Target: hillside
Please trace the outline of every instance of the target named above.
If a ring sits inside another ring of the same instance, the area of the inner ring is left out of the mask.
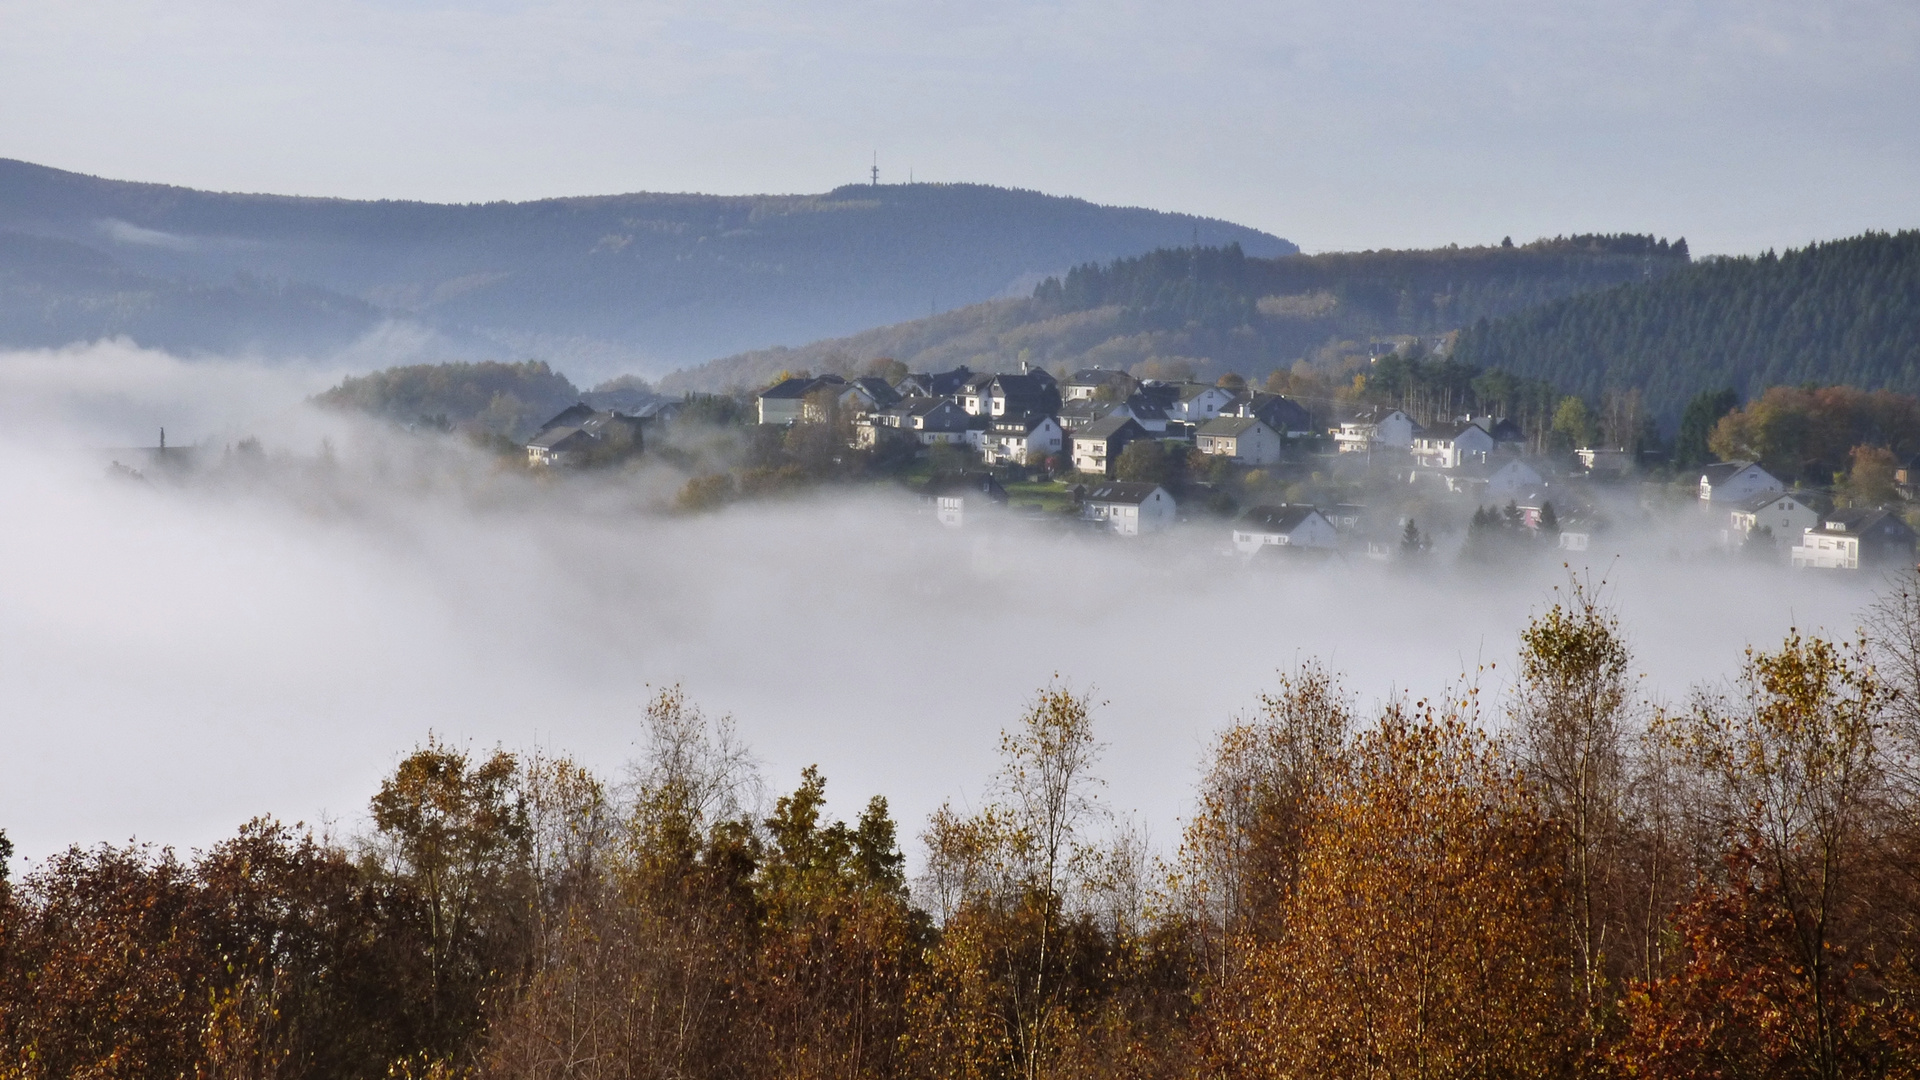
[[[849,372],[878,356],[894,357],[914,370],[941,370],[962,362],[979,370],[1003,369],[1022,360],[1059,370],[1096,365],[1151,374],[1212,376],[1230,370],[1250,375],[1290,366],[1299,360],[1365,351],[1372,340],[1401,336],[1437,337],[1482,318],[1497,317],[1570,295],[1670,273],[1688,264],[1684,240],[1674,244],[1640,236],[1582,236],[1516,245],[1258,258],[1236,247],[1168,249],[1076,269],[1041,283],[1028,298],[991,302],[793,349],[762,350],[721,359],[671,375],[661,385],[668,390],[714,390],[762,385],[783,369]]]
[[[1657,414],[1670,421],[1696,392],[1730,387],[1748,399],[1769,386],[1816,383],[1920,393],[1920,231],[1871,234],[1758,257],[1719,259],[1698,264],[1652,281],[1565,299],[1508,318],[1475,325],[1460,336],[1454,355],[1464,361],[1548,380],[1566,390],[1597,399],[1606,388],[1640,387]]]
[[[383,314],[372,304],[310,285],[293,285],[238,275],[222,282],[208,283],[152,275],[128,269],[99,250],[64,240],[0,231],[0,346],[54,347],[80,340],[126,336],[147,345],[183,353],[202,351],[239,354],[287,352],[324,353],[341,349],[380,323]]]
[[[353,319],[407,319],[444,332],[467,354],[516,358],[534,353],[579,374],[661,370],[742,349],[820,338],[1031,289],[1033,282],[1085,261],[1112,259],[1194,239],[1276,256],[1297,250],[1285,240],[1222,221],[984,186],[923,184],[844,188],[817,195],[731,197],[650,193],[463,205],[228,194],[96,178],[0,159],[0,231],[19,234],[0,285],[0,345],[37,343],[166,325],[170,347],[220,349],[256,322],[271,325],[287,290],[316,302],[324,293],[357,303]],[[312,347],[310,333],[294,332],[260,347],[293,353]],[[142,295],[143,325],[99,297]],[[196,290],[235,289],[231,304],[208,310]],[[66,313],[49,322],[12,314],[49,305]],[[92,278],[76,284],[66,266],[90,261]],[[39,258],[27,242],[54,241]]]

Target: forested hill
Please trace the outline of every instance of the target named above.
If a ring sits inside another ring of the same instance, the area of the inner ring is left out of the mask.
[[[1004,295],[1025,295],[1040,278],[1089,260],[1107,260],[1177,243],[1237,244],[1259,255],[1282,255],[1298,250],[1285,240],[1228,222],[979,185],[953,184],[854,186],[814,195],[731,197],[648,193],[461,205],[228,194],[97,178],[0,159],[0,231],[17,235],[0,290],[0,346],[138,330],[125,311],[137,307],[148,324],[168,326],[175,347],[217,349],[242,336],[266,352],[309,349],[311,333],[280,341],[256,332],[291,287],[359,302],[362,329],[383,318],[417,322],[486,357],[538,355],[579,374],[660,370],[752,347],[813,340]],[[205,290],[236,286],[218,307],[205,304]],[[75,261],[93,264],[76,286]]]
[[[1606,388],[1640,387],[1655,411],[1670,421],[1697,391],[1729,388],[1748,398],[1771,385],[1817,383],[1920,393],[1920,230],[1872,234],[1775,254],[1704,261],[1660,279],[1562,300],[1514,316],[1474,325],[1458,341],[1454,356],[1464,361],[1548,380],[1565,390],[1597,399]]]
[[[1039,284],[1029,298],[980,305],[798,348],[765,350],[726,358],[668,377],[668,389],[725,389],[761,385],[783,369],[850,372],[877,356],[897,358],[914,370],[944,369],[961,362],[979,370],[1006,369],[1022,360],[1060,370],[1093,365],[1136,370],[1137,374],[1213,376],[1231,370],[1254,375],[1306,359],[1366,352],[1370,341],[1395,336],[1439,336],[1484,317],[1497,317],[1569,295],[1660,277],[1688,265],[1687,246],[1644,235],[1556,237],[1522,245],[1259,257],[1234,246],[1167,249],[1099,264],[1085,264]]]

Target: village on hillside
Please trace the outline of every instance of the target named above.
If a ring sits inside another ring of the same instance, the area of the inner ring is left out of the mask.
[[[889,465],[867,475],[906,483],[929,518],[954,529],[1021,520],[1130,539],[1162,534],[1195,538],[1251,560],[1358,559],[1392,562],[1447,556],[1496,563],[1522,552],[1585,551],[1597,541],[1618,548],[1640,531],[1677,526],[1697,550],[1790,567],[1854,571],[1914,564],[1916,535],[1901,506],[1915,492],[1906,465],[1895,465],[1881,499],[1865,498],[1856,488],[1791,485],[1753,461],[1722,461],[1684,470],[1642,461],[1625,447],[1581,444],[1548,448],[1507,417],[1438,414],[1377,404],[1335,411],[1250,387],[1233,375],[1215,383],[1150,379],[1095,366],[1062,378],[1026,364],[1018,372],[892,372],[861,377],[790,375],[759,391],[737,419],[789,445],[806,444],[840,464],[849,453]],[[635,400],[632,413],[578,404],[550,420],[524,445],[530,468],[567,468],[639,451],[646,426],[671,421],[684,402]],[[681,501],[693,509],[715,505],[738,486],[730,476],[694,478]]]

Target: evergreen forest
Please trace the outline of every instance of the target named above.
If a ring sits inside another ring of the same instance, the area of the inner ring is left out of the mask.
[[[1775,254],[1699,261],[1653,280],[1569,297],[1502,319],[1477,320],[1460,335],[1454,355],[1463,362],[1549,381],[1568,393],[1596,399],[1607,391],[1638,387],[1658,417],[1671,424],[1695,395],[1731,388],[1740,399],[1756,398],[1770,386],[1813,384],[1920,393],[1920,230],[1870,234]]]

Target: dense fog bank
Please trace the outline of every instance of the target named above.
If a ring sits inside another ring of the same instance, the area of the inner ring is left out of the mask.
[[[1413,574],[1362,562],[1260,570],[1220,556],[1204,537],[1135,544],[1021,528],[942,530],[908,499],[870,488],[681,517],[666,509],[683,478],[664,467],[542,482],[508,470],[456,437],[414,435],[313,413],[298,403],[314,387],[282,373],[237,364],[189,366],[134,349],[0,356],[0,707],[5,743],[0,823],[25,857],[128,836],[187,847],[213,842],[256,813],[354,827],[380,776],[430,731],[461,744],[558,747],[610,776],[634,753],[648,688],[678,682],[709,712],[731,712],[777,788],[815,762],[833,782],[834,814],[851,817],[870,793],[886,794],[908,837],[943,799],[974,800],[995,764],[996,734],[1055,673],[1095,695],[1108,799],[1168,840],[1192,788],[1204,740],[1301,660],[1320,657],[1369,703],[1399,691],[1426,695],[1484,664],[1483,685],[1500,688],[1522,624],[1567,572],[1551,562],[1488,578],[1437,565]],[[1653,541],[1645,549],[1595,557],[1654,695],[1672,699],[1735,670],[1746,644],[1774,645],[1790,625],[1845,634],[1876,583],[1698,558]],[[163,422],[173,445],[198,443],[202,469],[186,480],[149,466],[139,480],[113,473],[99,448],[150,444]],[[254,436],[259,454],[228,449]]]

